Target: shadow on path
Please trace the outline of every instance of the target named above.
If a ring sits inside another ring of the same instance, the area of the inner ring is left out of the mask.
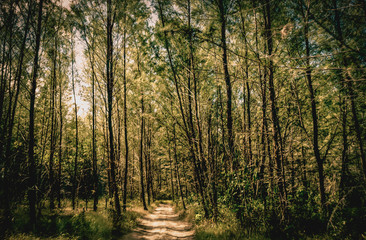
[[[154,240],[166,240],[170,239],[193,240],[194,232],[192,225],[184,221],[180,221],[178,214],[175,214],[172,206],[167,204],[160,204],[154,211],[152,214],[148,214],[145,216],[139,219],[139,224],[137,228],[131,233],[124,236],[121,240],[133,240],[137,239]]]

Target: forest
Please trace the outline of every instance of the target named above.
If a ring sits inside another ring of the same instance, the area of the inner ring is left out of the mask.
[[[0,5],[0,239],[244,239],[366,239],[366,0],[45,0],[1,0]],[[183,237],[161,233],[174,227],[164,226],[160,229],[143,226],[145,220],[185,227],[174,232],[193,232]]]

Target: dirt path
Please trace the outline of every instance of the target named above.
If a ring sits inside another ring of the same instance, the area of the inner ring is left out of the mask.
[[[194,232],[192,225],[184,221],[179,220],[178,214],[175,214],[172,206],[167,204],[160,204],[154,211],[152,214],[148,214],[143,217],[139,220],[139,226],[131,233],[125,236],[121,239],[126,240],[144,239],[148,240],[161,240],[176,239],[193,240]]]

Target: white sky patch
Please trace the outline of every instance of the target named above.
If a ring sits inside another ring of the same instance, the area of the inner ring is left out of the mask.
[[[71,0],[61,0],[61,4],[64,8],[65,7],[70,10],[70,6]]]
[[[151,16],[148,20],[148,24],[150,28],[151,27],[155,26],[155,25],[158,20],[158,16],[154,9],[152,5],[151,0],[144,0],[144,2],[149,10],[150,10]]]
[[[76,80],[75,83],[76,101],[78,108],[78,113],[83,119],[90,111],[91,105],[89,102],[85,101],[83,90],[88,84],[84,81],[85,77],[83,73],[84,68],[85,68],[86,59],[83,53],[84,49],[84,45],[82,44],[81,39],[77,36],[79,35],[78,33],[75,37],[75,53],[75,63],[74,68]],[[74,102],[74,100],[72,97],[72,101]]]
[[[74,38],[74,53],[75,61],[74,66],[75,88],[76,102],[78,110],[78,115],[82,118],[86,117],[91,108],[90,103],[84,100],[83,95],[83,87],[85,90],[85,86],[88,84],[82,80],[86,77],[82,74],[85,66],[86,59],[83,53],[84,49],[84,46],[78,32],[76,32]],[[69,76],[70,82],[70,90],[71,97],[68,103],[69,107],[70,106],[69,110],[69,114],[73,114],[74,110],[74,102],[75,102],[72,90],[71,70]],[[69,10],[70,10],[70,5],[74,0],[61,0],[61,5]]]
[[[75,87],[76,101],[78,109],[78,114],[81,118],[85,118],[91,110],[91,103],[85,100],[86,96],[89,95],[84,89],[89,89],[89,84],[85,80],[84,70],[88,61],[84,55],[84,51],[86,47],[78,32],[76,32],[74,38],[75,47],[74,52],[75,62],[74,67]],[[148,23],[150,27],[154,26],[158,20],[158,16],[155,11],[152,5],[151,0],[144,0],[144,2],[150,11],[151,14],[149,20],[148,18]],[[72,87],[71,70],[70,72],[69,78],[70,80],[70,93],[71,95],[70,100],[68,103],[70,107],[68,112],[73,115],[74,107],[74,99],[72,91]],[[61,5],[66,8],[70,10],[70,5],[76,0],[61,0]]]

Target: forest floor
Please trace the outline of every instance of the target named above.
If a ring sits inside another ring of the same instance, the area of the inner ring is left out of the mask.
[[[154,240],[175,239],[179,239],[190,240],[194,239],[194,234],[195,232],[193,226],[189,223],[185,221],[180,220],[179,215],[175,213],[172,205],[168,204],[160,204],[153,212],[142,217],[138,221],[139,223],[137,228],[136,228],[130,233],[124,236],[121,240],[130,240],[139,239]]]

